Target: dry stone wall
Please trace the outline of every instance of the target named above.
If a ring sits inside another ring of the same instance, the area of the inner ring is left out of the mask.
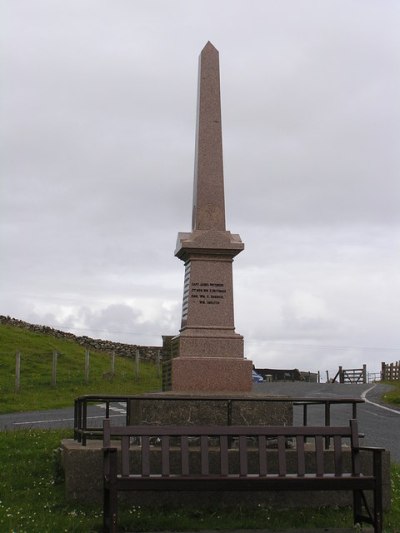
[[[0,315],[0,323],[3,324],[22,328],[30,331],[37,332],[63,339],[69,339],[83,346],[84,348],[102,351],[110,353],[114,353],[119,356],[131,357],[135,357],[137,350],[139,350],[140,358],[146,360],[150,360],[155,361],[160,355],[162,348],[155,346],[143,346],[131,344],[127,344],[99,339],[95,339],[85,336],[77,336],[71,333],[66,332],[46,326],[32,324],[7,316]]]

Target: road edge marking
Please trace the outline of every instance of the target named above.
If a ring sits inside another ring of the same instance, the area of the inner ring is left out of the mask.
[[[377,407],[388,411],[396,414],[400,415],[400,411],[378,404],[367,399],[366,395],[369,392],[374,388],[375,388],[376,384],[374,384],[374,385],[365,391],[361,394],[361,398],[367,403],[368,403]]]

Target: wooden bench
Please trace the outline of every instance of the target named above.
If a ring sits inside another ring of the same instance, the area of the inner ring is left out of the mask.
[[[112,427],[109,420],[104,420],[104,438],[103,442],[104,464],[104,531],[116,533],[117,529],[117,495],[119,491],[303,491],[353,491],[353,523],[364,522],[372,524],[376,533],[382,532],[382,448],[360,447],[357,420],[351,420],[348,427],[316,427],[228,426],[140,426]],[[373,464],[372,474],[365,474],[360,471],[360,450],[371,451]],[[328,473],[324,458],[324,444],[326,437],[332,441],[333,467]],[[296,456],[296,473],[290,472],[287,466],[287,451],[289,444]],[[351,450],[351,468],[344,468],[344,449]],[[373,498],[372,511],[363,492],[372,490]],[[256,453],[256,472],[253,464],[249,469],[249,453]],[[111,439],[120,439],[120,447],[111,444]],[[308,460],[306,451],[312,449],[313,461]],[[130,453],[140,454],[140,460],[132,460]],[[272,466],[271,455],[275,456],[275,467]],[[117,457],[120,449],[120,472]],[[175,462],[178,453],[178,468]],[[276,448],[272,454],[271,446]]]

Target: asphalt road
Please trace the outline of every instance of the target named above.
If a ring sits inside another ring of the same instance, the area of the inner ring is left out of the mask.
[[[323,384],[295,382],[291,383],[264,383],[257,386],[257,392],[263,392],[267,395],[279,395],[291,397],[333,398],[342,397],[362,397],[366,402],[357,406],[357,416],[360,432],[365,434],[364,443],[366,445],[382,447],[390,451],[392,461],[400,464],[400,409],[389,407],[381,401],[382,395],[391,387],[386,385],[374,384],[357,385],[353,384]],[[349,420],[352,416],[352,410],[350,405],[331,405],[331,425],[347,425]],[[310,406],[308,410],[308,425],[324,425],[324,406]],[[294,424],[302,424],[302,408],[294,408]]]
[[[365,398],[365,403],[358,405],[359,430],[365,434],[364,444],[378,446],[390,450],[393,461],[400,463],[400,409],[393,408],[383,404],[380,399],[383,393],[390,387],[379,384],[371,384],[365,385],[288,382],[286,383],[264,383],[254,385],[254,392],[267,396],[304,397],[318,398],[359,397]],[[31,428],[73,428],[73,407],[64,409],[0,415],[0,430],[11,430]],[[332,405],[331,410],[331,425],[346,425],[352,414],[351,405]],[[309,406],[308,425],[324,425],[324,406]],[[100,404],[90,408],[88,415],[90,425],[101,427],[101,421],[104,416],[105,408]],[[125,404],[114,403],[111,408],[111,417],[117,422],[125,423]],[[302,407],[295,407],[294,414],[294,424],[302,424]]]

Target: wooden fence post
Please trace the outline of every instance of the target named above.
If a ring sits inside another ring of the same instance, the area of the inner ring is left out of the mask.
[[[158,351],[156,357],[156,361],[157,377],[159,378],[161,375],[161,356],[160,351]]]
[[[381,362],[381,379],[383,382],[386,378],[386,375],[385,362]]]
[[[19,392],[20,388],[20,380],[21,360],[21,354],[18,350],[16,353],[15,382],[15,392]]]
[[[90,353],[88,349],[86,349],[85,352],[85,382],[88,383],[89,381],[90,362]]]
[[[115,352],[112,352],[111,357],[111,375],[114,376],[115,374]]]
[[[53,352],[52,363],[52,374],[51,385],[52,387],[56,387],[57,381],[57,363],[58,355],[57,351],[54,350]]]
[[[367,379],[367,365],[365,364],[363,364],[363,383],[366,384],[368,380]]]
[[[139,380],[140,368],[140,356],[139,349],[137,349],[135,355],[135,376],[137,380]]]

